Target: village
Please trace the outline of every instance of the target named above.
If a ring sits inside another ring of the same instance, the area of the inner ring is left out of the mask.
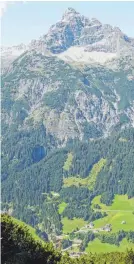
[[[92,222],[88,224],[84,226],[84,227],[74,233],[83,232],[87,232],[91,230],[92,230],[93,233],[97,233],[103,231],[108,232],[112,231],[112,225],[111,224],[107,224],[104,226],[100,228],[94,228],[94,222],[93,224]]]
[[[81,233],[85,233],[92,230],[93,233],[104,232],[108,232],[112,231],[112,226],[111,224],[107,224],[104,226],[100,228],[94,228],[94,223],[90,222],[92,223],[87,224],[83,227],[80,229],[76,231],[74,231],[74,234]],[[70,240],[72,243],[73,244],[69,246],[66,248],[62,249],[62,252],[69,251],[67,250],[72,250],[72,249],[74,250],[69,253],[71,257],[75,257],[79,256],[84,253],[82,252],[75,252],[75,248],[81,247],[80,246],[82,242],[82,240],[80,239],[75,239],[77,238]],[[56,243],[55,243],[57,248],[61,248],[62,244],[62,241],[67,237],[68,239],[68,235],[62,234],[64,235],[56,236]]]
[[[91,223],[85,225],[85,226],[78,230],[76,230],[72,233],[76,234],[81,233],[85,233],[91,231],[93,232],[91,233],[107,232],[111,232],[112,230],[112,225],[110,224],[106,224],[106,225],[99,228],[95,228],[93,222],[89,222]],[[70,257],[78,257],[82,255],[83,253],[83,252],[76,252],[75,248],[76,249],[80,248],[81,243],[82,245],[82,240],[80,239],[75,238],[69,241],[73,243],[71,245],[63,249],[62,248],[62,252],[70,251],[69,253]],[[56,236],[56,246],[57,248],[62,247],[62,241],[66,238],[68,238],[68,235],[62,234],[64,235]],[[126,224],[126,221],[122,221],[121,224]],[[84,254],[86,254],[86,252],[84,252]]]

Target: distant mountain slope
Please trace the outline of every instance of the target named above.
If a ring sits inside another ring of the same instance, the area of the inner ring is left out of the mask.
[[[115,194],[127,194],[129,198],[134,196],[134,167],[133,163],[134,151],[134,59],[133,55],[134,41],[126,36],[118,29],[107,25],[103,25],[95,19],[90,20],[82,16],[74,10],[69,8],[58,23],[50,28],[49,32],[38,41],[32,41],[29,46],[14,47],[8,50],[14,55],[17,49],[17,56],[11,59],[8,65],[4,68],[1,80],[2,132],[2,208],[7,210],[11,209],[14,215],[35,227],[47,231],[50,235],[61,234],[63,228],[61,218],[66,217],[71,218],[75,217],[90,221],[104,217],[102,213],[92,211],[91,202],[96,195],[101,195],[101,203],[111,204]],[[68,203],[63,214],[59,214],[58,208],[61,202]],[[3,49],[5,53],[8,63],[7,51]]]
[[[100,52],[100,56],[104,56],[104,53],[106,53],[105,58],[110,61],[113,58],[117,58],[121,56],[134,56],[134,39],[130,38],[125,34],[117,27],[113,27],[107,24],[103,24],[95,18],[90,19],[82,15],[76,11],[72,8],[68,8],[63,15],[60,21],[50,27],[48,33],[43,36],[41,36],[39,40],[32,40],[30,44],[28,45],[21,44],[17,46],[11,47],[2,47],[2,66],[3,70],[16,58],[24,51],[34,49],[39,51],[46,52],[46,49],[50,51],[53,54],[59,54],[67,50],[71,47],[74,47],[71,52],[75,53],[77,47],[81,47],[83,50],[82,56],[89,56],[92,58],[92,52]],[[79,58],[79,48],[77,54]],[[70,57],[71,53],[66,54]],[[89,61],[92,62],[92,59]]]
[[[96,137],[106,135],[112,132],[117,125],[121,127],[129,126],[134,126],[134,84],[133,73],[134,69],[130,61],[124,60],[120,60],[118,69],[114,70],[106,67],[97,65],[91,66],[84,66],[80,68],[69,64],[57,58],[50,55],[42,55],[40,52],[30,51],[23,54],[14,61],[9,71],[2,76],[2,113],[3,124],[11,128],[13,124],[21,130],[28,129],[38,123],[43,123],[47,134],[51,134],[56,140],[60,144],[66,143],[68,139],[79,137],[79,139]],[[126,63],[129,63],[126,70]]]

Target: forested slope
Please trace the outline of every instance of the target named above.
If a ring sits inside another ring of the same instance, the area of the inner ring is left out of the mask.
[[[41,241],[38,237],[33,236],[29,229],[29,227],[24,224],[17,221],[13,218],[7,215],[2,215],[1,222],[1,227],[2,231],[1,235],[2,239],[1,255],[2,259],[2,264],[60,264],[88,264],[90,263],[95,264],[99,264],[110,263],[114,261],[115,264],[134,264],[134,252],[130,251],[122,253],[118,253],[116,252],[108,254],[98,254],[86,256],[83,255],[81,258],[71,259],[67,254],[63,255],[59,252],[55,250],[52,244]]]
[[[95,140],[87,142],[72,141],[64,148],[52,151],[39,161],[33,162],[27,166],[27,162],[29,159],[29,145],[25,143],[25,138],[19,139],[20,144],[22,139],[25,144],[25,156],[21,155],[17,157],[17,150],[15,151],[15,145],[11,145],[12,151],[10,152],[7,140],[5,148],[8,153],[15,152],[19,164],[23,163],[23,167],[15,165],[15,160],[12,171],[11,161],[6,167],[7,171],[10,169],[10,174],[5,176],[5,166],[4,168],[5,157],[2,158],[2,162],[4,173],[2,184],[2,208],[8,209],[12,207],[13,215],[34,226],[38,226],[43,220],[43,225],[46,231],[51,230],[50,224],[47,218],[51,219],[51,225],[55,225],[55,232],[58,233],[62,232],[61,216],[58,211],[58,207],[61,202],[66,202],[67,206],[62,214],[65,217],[73,218],[74,217],[84,218],[86,220],[92,220],[104,216],[100,213],[95,213],[91,208],[91,200],[97,195],[101,195],[101,202],[108,205],[111,204],[115,194],[127,194],[129,198],[134,197],[134,165],[133,161],[134,151],[134,130],[130,129],[120,133],[116,133],[112,136],[108,138]],[[68,153],[72,153],[72,158],[69,165]],[[58,193],[57,198],[50,192],[54,192]]]

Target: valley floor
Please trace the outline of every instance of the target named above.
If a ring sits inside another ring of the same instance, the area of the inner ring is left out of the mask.
[[[63,230],[63,237],[68,234],[68,239],[70,234],[74,230],[75,234],[82,233],[88,233],[88,231],[92,231],[93,233],[104,234],[115,234],[120,231],[123,230],[128,232],[130,231],[134,231],[134,198],[128,199],[127,195],[115,195],[114,201],[113,202],[111,206],[107,206],[101,203],[100,200],[100,196],[95,197],[92,202],[92,209],[107,213],[107,216],[103,218],[93,221],[93,228],[87,227],[87,222],[82,219],[79,219],[75,218],[71,220],[66,217],[62,218]],[[89,242],[87,248],[86,246],[85,252],[87,253],[92,252],[90,253],[101,252],[106,252],[123,251],[127,249],[134,249],[134,243],[133,243],[125,238],[120,242],[119,246],[112,244],[107,243],[103,243],[97,238],[96,237],[93,241]],[[74,241],[71,246],[65,249],[71,253],[72,252],[76,252],[80,251],[79,248],[80,244]],[[102,231],[101,228],[107,225],[111,225],[111,230],[110,232]],[[59,208],[59,212],[63,212],[66,206],[67,206],[66,203],[62,203]],[[100,207],[100,209],[94,209],[94,207],[97,203]]]

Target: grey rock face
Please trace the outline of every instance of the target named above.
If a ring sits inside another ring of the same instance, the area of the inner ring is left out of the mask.
[[[81,14],[77,12],[72,8],[68,8],[63,15],[60,21],[55,24],[51,26],[47,34],[43,36],[38,40],[32,40],[28,46],[21,44],[22,45],[6,48],[3,47],[1,51],[2,53],[2,70],[7,69],[11,62],[24,52],[33,49],[39,52],[43,52],[45,55],[49,51],[54,54],[58,54],[63,52],[69,48],[75,46],[84,47],[86,51],[93,52],[91,51],[117,53],[118,56],[134,56],[134,39],[130,38],[123,33],[119,28],[111,26],[107,24],[103,24],[95,18],[90,19],[81,15]]]
[[[59,146],[65,145],[68,139],[79,138],[80,140],[95,137],[106,136],[114,130],[118,126],[121,128],[127,126],[134,126],[134,58],[133,54],[134,46],[134,40],[129,38],[118,29],[108,25],[103,25],[96,19],[89,19],[82,16],[70,7],[64,14],[61,21],[52,26],[47,34],[36,41],[33,40],[28,47],[23,45],[2,50],[3,56],[7,61],[7,66],[3,67],[4,74],[2,78],[2,122],[9,126],[15,125],[18,130],[28,130],[30,126],[36,126],[37,123],[43,123],[47,133],[53,135]],[[81,64],[76,61],[68,63],[57,57],[57,54],[75,46],[84,48],[85,52],[103,52],[103,56],[108,53],[117,53],[118,56],[104,65],[94,64]],[[10,53],[13,55],[9,58]]]
[[[73,9],[69,8],[64,14],[61,21],[52,26],[46,35],[41,39],[44,41],[44,45],[53,53],[60,53],[68,49],[69,47],[77,45],[78,46],[84,46],[87,50],[92,51],[116,52],[120,49],[123,54],[124,49],[129,50],[127,49],[132,49],[134,53],[133,44],[134,40],[125,35],[119,28],[111,26],[107,24],[102,24],[96,18],[89,19],[81,15]]]

